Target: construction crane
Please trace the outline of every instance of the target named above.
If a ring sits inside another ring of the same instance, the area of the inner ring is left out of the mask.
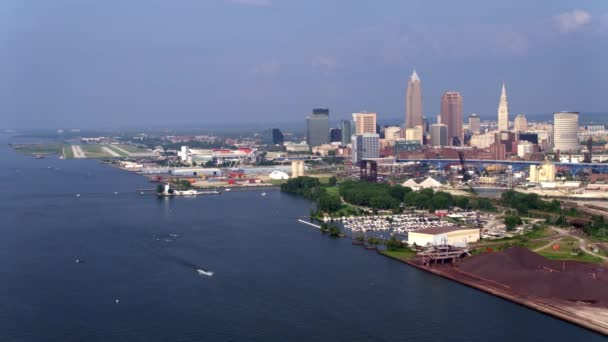
[[[470,180],[470,176],[466,170],[465,164],[464,153],[463,151],[458,151],[459,158],[460,162],[461,169],[461,173],[463,177],[463,181],[466,182]]]

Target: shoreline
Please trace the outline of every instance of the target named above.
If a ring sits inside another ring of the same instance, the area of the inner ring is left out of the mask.
[[[534,310],[545,314],[579,326],[608,337],[608,323],[595,320],[595,321],[577,312],[575,305],[568,307],[561,307],[536,299],[530,298],[499,288],[502,285],[498,283],[493,284],[489,281],[485,281],[474,276],[456,269],[445,270],[444,267],[429,267],[418,264],[412,261],[408,261],[377,251],[380,255],[406,264],[410,266],[432,274],[484,292]]]

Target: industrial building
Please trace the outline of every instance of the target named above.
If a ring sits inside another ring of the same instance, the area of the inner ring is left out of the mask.
[[[430,246],[447,245],[459,247],[465,247],[470,243],[478,242],[480,238],[480,229],[476,228],[463,228],[456,226],[452,226],[450,227],[432,227],[408,233],[408,243],[411,245],[415,244],[418,246]]]

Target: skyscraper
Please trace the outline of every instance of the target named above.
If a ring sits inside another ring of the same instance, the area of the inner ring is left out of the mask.
[[[448,145],[454,145],[459,146],[463,144],[464,140],[463,127],[462,129],[463,123],[462,111],[463,101],[462,96],[457,92],[447,92],[443,94],[441,104],[441,123],[447,125],[448,135]]]
[[[481,123],[480,118],[478,114],[471,114],[469,117],[469,130],[474,134],[480,134],[481,130]]]
[[[554,151],[569,152],[579,152],[578,127],[579,112],[556,112],[554,115]]]
[[[423,126],[423,102],[421,85],[421,81],[417,74],[415,70],[414,70],[408,82],[406,93],[406,99],[405,128],[413,128],[417,126]]]
[[[527,120],[524,114],[518,114],[515,118],[513,124],[514,122],[514,131],[517,132],[522,132],[522,133],[527,131]]]
[[[503,83],[501,92],[501,96],[499,101],[498,112],[498,131],[507,131],[509,127],[509,115],[508,102],[506,93],[506,89],[504,83]]]
[[[324,144],[329,143],[329,108],[314,108],[313,113],[306,117],[307,127],[306,142],[310,148]]]
[[[342,120],[341,123],[341,133],[342,137],[341,138],[341,142],[342,146],[346,146],[347,145],[351,142],[352,130],[352,126],[351,121],[347,120]]]
[[[376,113],[352,113],[353,119],[355,123],[355,130],[354,134],[360,135],[362,134],[369,133],[373,134],[377,133],[376,117]]]

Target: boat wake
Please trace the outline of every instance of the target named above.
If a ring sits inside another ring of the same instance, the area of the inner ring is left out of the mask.
[[[202,269],[196,269],[196,272],[200,275],[213,276],[214,274],[214,272],[210,271],[206,271]]]

